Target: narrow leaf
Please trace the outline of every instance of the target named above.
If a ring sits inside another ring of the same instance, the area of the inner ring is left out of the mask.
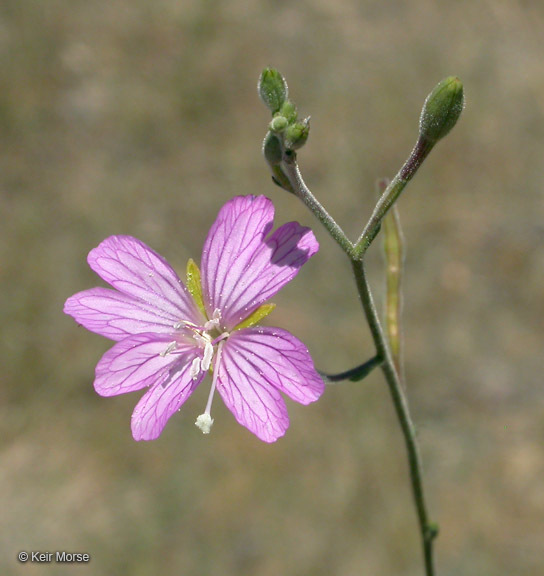
[[[346,380],[357,382],[363,379],[371,373],[373,369],[380,365],[384,361],[379,356],[375,356],[361,365],[343,372],[335,374],[330,374],[319,371],[319,373],[326,383],[334,383]]]

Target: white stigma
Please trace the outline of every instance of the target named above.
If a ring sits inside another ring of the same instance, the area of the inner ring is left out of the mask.
[[[211,417],[210,414],[205,412],[197,417],[195,424],[202,432],[204,434],[209,434],[214,421]]]

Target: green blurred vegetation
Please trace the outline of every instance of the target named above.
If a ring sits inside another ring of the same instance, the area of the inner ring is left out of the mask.
[[[215,427],[206,438],[192,424],[205,405],[207,389],[198,390],[155,443],[133,443],[129,417],[139,395],[102,399],[92,391],[93,367],[110,343],[78,327],[61,312],[65,298],[100,283],[86,265],[87,252],[109,234],[127,233],[143,239],[182,271],[189,256],[198,260],[207,230],[222,203],[235,194],[265,193],[275,200],[278,224],[292,218],[315,227],[322,251],[279,296],[269,322],[289,329],[307,343],[319,368],[330,372],[351,367],[373,354],[346,261],[299,202],[274,186],[259,151],[269,117],[254,88],[263,66],[275,66],[285,75],[303,116],[312,115],[310,140],[298,158],[308,184],[353,238],[371,213],[376,178],[395,174],[414,143],[422,100],[442,77],[456,74],[464,81],[468,104],[458,127],[437,147],[398,203],[407,243],[405,310],[406,374],[413,414],[419,428],[431,514],[442,526],[436,552],[439,575],[543,574],[544,526],[544,398],[542,389],[544,326],[544,216],[542,156],[544,142],[543,3],[535,1],[483,0],[451,2],[354,0],[269,1],[5,0],[0,4],[0,335],[1,516],[0,573],[5,574],[46,574],[325,575],[422,574],[421,557],[401,438],[380,373],[362,382],[331,386],[320,402],[307,408],[290,403],[291,429],[276,445],[263,445],[239,426],[218,400],[214,405]],[[21,565],[15,560],[18,550],[90,552],[90,566]],[[368,255],[377,294],[383,286],[381,255],[375,246]]]

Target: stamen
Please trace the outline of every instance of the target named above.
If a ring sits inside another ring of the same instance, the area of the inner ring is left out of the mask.
[[[207,331],[214,329],[218,329],[221,317],[221,311],[217,308],[216,308],[213,313],[211,319],[206,322],[204,326],[204,330]]]
[[[203,346],[205,347],[211,340],[209,335],[207,333],[201,334],[200,332],[196,332],[193,334],[193,338],[201,347]]]
[[[211,362],[213,358],[214,350],[213,346],[211,342],[206,342],[205,346],[204,353],[201,365],[203,370],[207,371],[210,368]]]
[[[229,332],[223,332],[223,333],[212,341],[212,344],[215,345],[222,341],[230,336]]]
[[[186,327],[193,328],[193,329],[198,328],[195,324],[187,320],[183,320],[174,324],[174,329],[179,330],[182,328]]]
[[[201,370],[201,361],[199,357],[197,357],[193,359],[190,370],[190,375],[193,380],[197,378]]]
[[[173,342],[170,342],[164,351],[160,352],[160,356],[163,357],[164,357],[170,353],[174,350],[175,350],[177,346],[177,342],[175,341],[171,341]]]

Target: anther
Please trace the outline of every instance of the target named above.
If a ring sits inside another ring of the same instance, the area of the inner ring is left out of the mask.
[[[204,326],[204,330],[207,331],[214,329],[218,329],[221,317],[221,312],[220,310],[216,308],[213,313],[211,319],[206,322]]]
[[[207,371],[210,367],[212,359],[213,359],[214,351],[213,344],[212,346],[211,342],[206,342],[203,356],[201,366],[202,366],[202,370],[206,370]]]
[[[177,346],[177,342],[175,341],[171,341],[173,342],[170,342],[164,351],[160,352],[160,356],[163,357],[164,357],[170,353],[174,350],[175,350]]]
[[[201,361],[199,357],[197,357],[193,359],[189,373],[191,377],[193,380],[197,378],[201,370]]]

